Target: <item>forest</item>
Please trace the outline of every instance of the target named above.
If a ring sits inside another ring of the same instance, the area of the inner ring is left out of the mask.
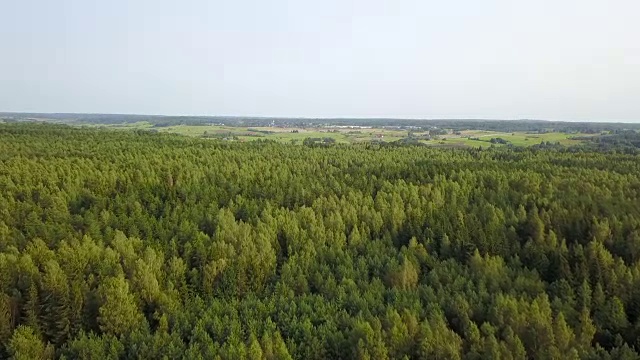
[[[142,131],[123,131],[21,122],[0,124],[0,359],[610,359],[638,359],[640,351],[640,157],[632,152],[594,146],[577,150],[558,146],[469,148],[462,149],[376,144],[284,144],[262,140],[238,143]]]

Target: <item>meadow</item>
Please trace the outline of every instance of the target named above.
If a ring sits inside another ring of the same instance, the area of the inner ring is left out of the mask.
[[[583,140],[573,140],[578,136],[587,136],[591,134],[577,133],[551,132],[546,133],[512,132],[505,132],[478,130],[466,130],[455,134],[451,131],[447,134],[428,137],[428,132],[397,129],[397,127],[364,127],[360,128],[338,127],[270,127],[266,126],[258,127],[245,127],[218,125],[191,125],[155,126],[148,122],[135,122],[131,123],[90,125],[92,126],[123,130],[147,130],[196,137],[218,139],[243,142],[259,140],[271,140],[281,143],[301,144],[307,138],[332,138],[336,143],[345,144],[350,144],[362,142],[391,142],[406,139],[410,137],[425,145],[455,147],[478,147],[514,145],[519,146],[529,146],[539,144],[544,142],[559,143],[563,145],[579,145]],[[500,138],[505,140],[507,144],[491,143],[493,138]]]

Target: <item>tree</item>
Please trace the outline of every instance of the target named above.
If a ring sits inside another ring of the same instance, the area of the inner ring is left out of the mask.
[[[387,275],[387,280],[388,284],[392,287],[396,287],[400,289],[409,289],[414,288],[417,284],[419,277],[419,270],[417,266],[410,260],[405,256],[403,256],[400,261],[400,264],[396,264],[392,265]]]
[[[116,337],[109,335],[100,336],[93,333],[89,334],[84,333],[80,333],[78,337],[69,342],[63,350],[63,354],[68,358],[74,358],[91,360],[112,359],[118,359],[122,357],[124,353],[124,346]]]
[[[10,297],[5,294],[0,294],[0,343],[5,343],[11,336],[13,329],[11,309],[11,301]]]
[[[58,264],[55,260],[51,260],[46,263],[42,283],[43,292],[42,299],[42,315],[45,335],[48,340],[58,346],[64,343],[67,339],[70,329],[70,324],[69,320],[70,316],[69,309],[70,300],[68,282],[66,276]]]
[[[13,359],[20,360],[36,360],[53,359],[54,353],[53,347],[49,344],[45,344],[42,340],[35,335],[32,329],[27,326],[23,326],[21,325],[16,328],[9,342],[8,349]]]
[[[571,348],[574,342],[574,335],[572,329],[568,325],[565,320],[563,313],[559,313],[556,317],[554,321],[554,328],[555,342],[558,349],[561,354],[566,354]]]
[[[457,334],[448,328],[441,314],[435,313],[432,317],[429,322],[422,322],[421,329],[419,337],[418,358],[423,359],[461,359],[462,341]]]
[[[117,336],[125,334],[136,329],[141,325],[143,318],[136,304],[135,298],[129,291],[129,285],[125,279],[121,277],[113,277],[106,279],[101,285],[99,289],[102,304],[99,309],[99,316],[98,320],[101,331]]]
[[[576,334],[576,338],[577,344],[582,354],[586,354],[591,346],[592,340],[596,332],[596,328],[593,323],[590,316],[588,309],[584,308],[583,309],[580,314]]]
[[[263,352],[257,339],[255,335],[251,334],[247,351],[247,357],[252,360],[262,360],[263,358]]]

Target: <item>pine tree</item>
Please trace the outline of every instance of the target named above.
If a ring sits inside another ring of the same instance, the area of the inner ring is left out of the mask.
[[[247,351],[247,355],[248,359],[253,360],[262,360],[263,358],[263,353],[259,343],[255,335],[251,334],[249,341],[249,345]]]
[[[40,326],[39,322],[40,314],[40,301],[38,291],[36,284],[32,282],[29,287],[27,298],[24,304],[22,311],[23,316],[22,323],[29,327],[33,330],[35,334],[40,334]]]
[[[53,359],[54,354],[54,350],[52,346],[43,342],[33,331],[32,329],[26,326],[20,325],[14,332],[8,346],[9,352],[14,360],[42,360]]]
[[[10,298],[6,294],[0,293],[0,356],[2,353],[3,347],[2,345],[6,344],[11,337],[13,329],[12,320],[11,322],[12,316],[10,306]]]
[[[125,334],[140,327],[143,318],[136,304],[134,296],[129,291],[129,286],[126,280],[122,277],[113,277],[104,280],[99,289],[102,304],[99,310],[98,322],[99,322],[101,331],[118,336]]]
[[[588,308],[583,308],[580,314],[579,318],[579,322],[577,326],[576,333],[576,338],[577,346],[580,350],[581,355],[586,354],[589,350],[593,338],[596,332],[596,328],[590,316]]]
[[[556,317],[554,323],[554,327],[555,343],[558,348],[561,354],[565,354],[569,351],[571,347],[574,342],[574,335],[572,329],[568,325],[565,320],[563,313],[559,313]]]
[[[43,291],[43,295],[41,299],[41,311],[45,337],[55,345],[59,346],[67,340],[70,329],[70,323],[69,304],[70,304],[68,283],[66,277],[55,260],[51,260],[46,264],[44,277],[42,281]]]

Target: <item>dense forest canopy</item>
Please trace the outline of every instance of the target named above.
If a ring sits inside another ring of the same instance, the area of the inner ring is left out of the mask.
[[[146,132],[124,132],[41,124],[0,124],[0,356],[20,359],[75,358],[98,359],[132,358],[245,359],[560,359],[638,359],[640,331],[640,157],[630,154],[585,149],[578,152],[555,148],[434,149],[429,147],[362,145],[295,146],[265,141],[233,143]]]

